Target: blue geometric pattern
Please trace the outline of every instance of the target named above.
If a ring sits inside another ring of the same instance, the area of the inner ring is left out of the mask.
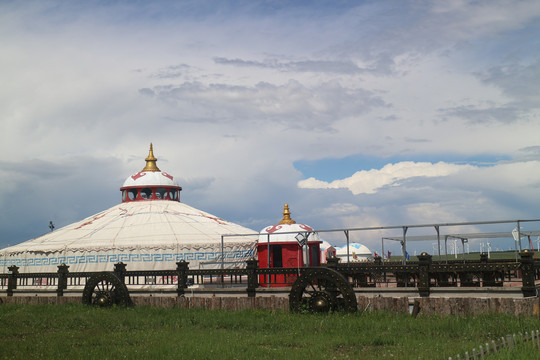
[[[0,267],[5,267],[13,265],[20,267],[44,266],[49,265],[97,263],[140,262],[177,262],[182,260],[189,261],[209,261],[221,259],[221,251],[215,252],[196,252],[174,253],[135,254],[133,253],[109,254],[97,254],[70,256],[49,257],[24,259],[18,258],[4,258],[0,259]],[[254,254],[254,249],[249,249],[245,250],[225,251],[224,258],[231,260],[239,260],[252,257]]]

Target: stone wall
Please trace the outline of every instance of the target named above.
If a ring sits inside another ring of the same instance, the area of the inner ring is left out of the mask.
[[[409,313],[415,300],[419,301],[420,309],[420,315],[429,315],[433,314],[446,315],[474,315],[494,313],[508,314],[515,316],[533,316],[540,317],[540,298],[419,298],[397,297],[371,297],[357,296],[359,311],[388,311],[400,313]],[[240,297],[177,297],[155,296],[132,296],[132,300],[137,307],[142,305],[169,308],[202,309],[222,309],[230,311],[248,309],[265,309],[289,311],[288,297],[276,296],[270,296],[250,298],[244,296]],[[59,297],[53,296],[16,296],[12,297],[0,297],[0,303],[35,304],[52,304],[81,303],[81,298],[72,296]]]
[[[460,315],[476,315],[490,313],[499,313],[517,316],[540,316],[540,298],[529,298],[419,298],[421,308],[420,313],[425,314]]]

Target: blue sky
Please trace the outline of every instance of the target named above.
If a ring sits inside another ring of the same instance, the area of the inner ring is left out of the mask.
[[[294,219],[319,229],[424,223],[539,218],[540,188],[540,3],[536,1],[289,1],[207,1],[86,1],[4,1],[0,3],[0,119],[2,127],[0,134],[0,247],[25,241],[47,231],[51,219],[59,228],[121,202],[119,189],[126,177],[141,169],[151,141],[161,169],[180,178],[183,202],[257,231],[280,220],[283,203],[289,203]],[[365,234],[356,239],[373,248],[379,247],[380,234]],[[489,230],[472,227],[468,232]],[[479,249],[479,241],[469,246]]]
[[[331,181],[351,176],[357,171],[383,168],[388,163],[397,163],[406,161],[421,162],[430,162],[432,163],[442,161],[455,164],[473,164],[477,166],[492,166],[504,160],[512,160],[504,155],[485,155],[479,154],[472,156],[457,156],[450,154],[433,155],[429,154],[424,154],[412,158],[405,156],[395,156],[384,158],[372,156],[371,157],[360,154],[356,154],[342,158],[327,158],[312,160],[301,160],[294,162],[294,167],[307,177],[314,177],[320,180]]]

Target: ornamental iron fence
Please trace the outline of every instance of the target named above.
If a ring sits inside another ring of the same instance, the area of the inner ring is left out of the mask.
[[[255,297],[258,289],[267,287],[284,288],[292,287],[303,274],[322,268],[339,273],[354,290],[359,291],[363,288],[406,287],[418,292],[420,297],[430,297],[430,289],[440,287],[480,288],[509,286],[520,287],[524,297],[538,296],[536,284],[540,279],[540,263],[534,259],[534,252],[526,250],[520,253],[519,261],[489,260],[486,254],[482,254],[479,260],[460,261],[440,263],[433,262],[430,254],[425,253],[419,254],[417,262],[400,263],[383,261],[378,257],[373,261],[358,263],[340,263],[338,258],[328,258],[326,264],[320,267],[280,268],[259,268],[257,259],[247,260],[245,268],[227,269],[189,269],[189,263],[184,261],[178,262],[176,269],[167,270],[129,271],[125,263],[117,263],[111,273],[131,292],[170,292],[182,297],[190,287],[209,288],[245,288],[248,297]],[[69,265],[58,265],[58,271],[49,273],[19,273],[17,266],[10,266],[8,274],[0,274],[0,291],[12,296],[16,293],[30,292],[35,293],[55,293],[63,297],[65,291],[81,291],[88,283],[91,278],[105,272],[69,272]],[[319,282],[339,281],[332,275]],[[319,281],[314,279],[315,284]]]

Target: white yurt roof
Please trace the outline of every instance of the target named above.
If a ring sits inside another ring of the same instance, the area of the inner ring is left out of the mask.
[[[15,254],[24,252],[41,253],[49,253],[67,250],[74,251],[101,250],[144,250],[170,249],[179,250],[187,248],[203,249],[213,247],[221,241],[221,234],[258,234],[252,230],[227,221],[205,212],[179,202],[163,200],[152,200],[123,203],[106,210],[37,238],[4,249],[0,252],[7,254]],[[224,241],[229,245],[254,245],[254,237],[225,237]]]
[[[308,241],[320,241],[319,235],[310,226],[303,224],[299,224],[291,219],[288,204],[284,204],[283,219],[276,225],[267,226],[260,231],[259,243],[278,242],[293,242],[297,243],[299,241],[295,238],[299,233],[304,234],[309,233],[308,237]]]
[[[135,195],[131,198],[123,196],[122,203],[94,215],[31,240],[0,250],[0,260],[7,264],[52,264],[53,262],[43,258],[54,253],[76,253],[81,256],[70,256],[71,263],[96,263],[94,258],[87,254],[136,253],[141,254],[138,259],[144,258],[144,262],[151,262],[152,256],[166,253],[173,260],[183,254],[189,253],[193,262],[214,258],[218,252],[222,254],[225,247],[231,251],[239,253],[238,257],[251,254],[256,244],[257,232],[182,203],[177,195],[181,188],[172,176],[163,172],[157,167],[151,143],[145,167],[138,173],[127,178],[121,191],[133,191]],[[224,236],[222,246],[222,235],[249,234],[254,236]]]
[[[174,186],[179,187],[178,183],[174,177],[164,172],[146,171],[142,171],[128,177],[121,188],[130,187],[137,187],[157,185],[170,186]]]
[[[353,251],[355,255],[361,255],[363,256],[367,255],[371,255],[371,250],[364,245],[363,245],[359,243],[356,243],[352,242],[354,243],[349,243],[349,255],[351,255],[352,257]],[[346,245],[344,246],[336,249],[336,255],[339,256],[346,256],[347,254],[347,247]]]

